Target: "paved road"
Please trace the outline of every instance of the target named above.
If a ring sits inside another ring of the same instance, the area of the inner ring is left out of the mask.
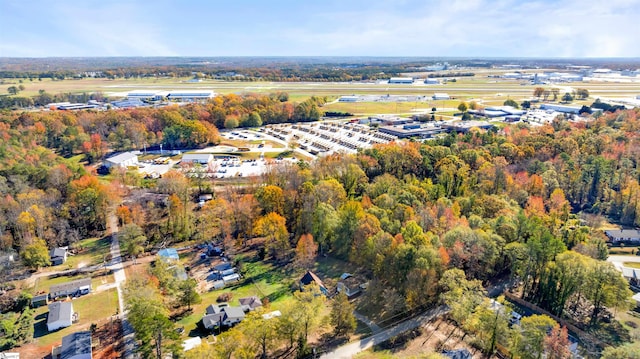
[[[448,310],[443,306],[441,306],[430,310],[416,317],[407,320],[396,325],[364,339],[354,342],[346,344],[330,352],[323,354],[319,359],[344,359],[351,358],[356,354],[372,347],[402,333],[416,328],[425,324],[436,317],[445,314]]]
[[[111,254],[112,258],[111,263],[108,267],[113,272],[118,295],[119,309],[120,317],[122,321],[123,331],[124,349],[123,358],[136,358],[136,344],[132,328],[126,317],[126,313],[124,309],[124,304],[123,285],[126,280],[126,277],[120,251],[120,247],[118,237],[118,222],[115,213],[110,213],[108,220],[108,224],[112,237],[111,248]]]
[[[358,313],[354,311],[354,315],[356,319],[362,322],[369,327],[373,334],[376,334],[382,330],[378,325],[367,317]]]
[[[634,255],[610,255],[607,259],[607,261],[613,263],[615,267],[619,270],[622,270],[623,264],[625,262],[631,262],[640,263],[640,256]]]

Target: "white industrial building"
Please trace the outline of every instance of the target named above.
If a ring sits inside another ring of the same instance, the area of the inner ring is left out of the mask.
[[[450,96],[446,93],[434,93],[433,98],[435,100],[449,100],[450,98]]]
[[[104,165],[108,168],[116,167],[125,168],[132,166],[138,166],[138,157],[135,153],[131,152],[124,152],[109,158],[104,161]]]
[[[182,158],[181,162],[186,163],[192,163],[207,164],[213,161],[214,158],[212,154],[206,153],[185,153],[182,157]]]
[[[166,97],[171,100],[190,101],[198,100],[202,100],[212,98],[215,96],[215,92],[208,90],[177,90],[175,91],[169,91]]]
[[[160,100],[167,95],[167,92],[161,91],[139,90],[136,90],[128,92],[127,97],[130,100]]]
[[[424,84],[430,85],[433,84],[440,84],[440,80],[435,78],[427,78],[424,80]]]
[[[388,83],[391,84],[413,84],[414,81],[413,78],[409,77],[393,77],[389,79]]]
[[[580,106],[571,106],[556,104],[542,103],[544,104],[540,105],[540,109],[545,110],[550,110],[563,113],[571,113],[578,114],[581,108]]]

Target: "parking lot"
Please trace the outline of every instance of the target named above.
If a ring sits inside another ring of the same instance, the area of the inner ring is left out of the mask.
[[[369,126],[356,123],[348,123],[336,121],[325,121],[317,123],[279,124],[266,126],[264,130],[265,133],[287,143],[295,141],[298,148],[314,155],[330,154],[335,152],[356,153],[358,149],[369,148],[376,144],[382,144],[397,140],[396,136],[378,132],[369,128]]]

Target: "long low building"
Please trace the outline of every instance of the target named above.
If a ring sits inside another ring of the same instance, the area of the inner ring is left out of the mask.
[[[408,124],[394,125],[380,126],[377,131],[392,135],[401,138],[419,137],[424,138],[430,138],[447,131],[440,126],[428,124],[410,123]]]
[[[413,84],[414,80],[413,78],[409,77],[393,77],[389,79],[388,83],[391,84]]]
[[[554,104],[544,103],[540,105],[540,109],[547,110],[551,110],[563,113],[569,113],[578,114],[581,108],[580,106],[572,106],[556,104]]]
[[[181,162],[186,163],[192,163],[207,164],[213,161],[214,157],[213,158],[213,154],[205,153],[185,153],[182,157]]]
[[[115,167],[125,168],[131,166],[136,166],[138,163],[138,156],[131,152],[125,152],[108,158],[104,161],[104,165],[108,168]]]
[[[77,296],[87,294],[91,292],[91,278],[85,278],[51,286],[49,292],[50,299],[55,299],[60,297],[73,296]]]

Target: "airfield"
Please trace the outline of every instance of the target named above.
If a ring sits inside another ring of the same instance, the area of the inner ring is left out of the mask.
[[[533,91],[537,86],[547,89],[558,88],[561,97],[564,93],[578,88],[587,89],[591,95],[587,100],[573,101],[573,105],[589,105],[598,97],[604,100],[635,99],[640,93],[640,82],[608,82],[600,81],[566,82],[554,84],[533,84],[529,81],[496,77],[504,74],[506,71],[495,69],[474,69],[475,77],[457,77],[455,82],[450,81],[440,84],[387,84],[374,81],[366,82],[279,82],[257,81],[228,81],[205,79],[195,83],[191,78],[146,78],[114,79],[92,78],[57,80],[43,79],[21,80],[25,90],[20,92],[20,96],[36,96],[41,89],[51,94],[62,93],[91,93],[100,92],[111,98],[124,97],[131,90],[212,90],[219,94],[235,94],[287,92],[291,102],[300,102],[311,96],[326,97],[328,103],[323,106],[323,111],[335,111],[350,112],[357,116],[376,114],[388,114],[407,115],[429,112],[435,107],[438,114],[451,116],[460,102],[464,101],[468,102],[473,101],[483,106],[498,106],[509,98],[519,102],[533,99]],[[367,96],[372,101],[344,102],[337,101],[340,97],[348,95]],[[450,100],[432,100],[434,93],[445,93],[450,96]],[[18,79],[10,80],[5,79],[2,87],[20,83]],[[385,96],[394,96],[398,101],[384,101]],[[427,75],[411,73],[403,75],[419,76]],[[540,72],[545,70],[537,69],[530,71]]]

